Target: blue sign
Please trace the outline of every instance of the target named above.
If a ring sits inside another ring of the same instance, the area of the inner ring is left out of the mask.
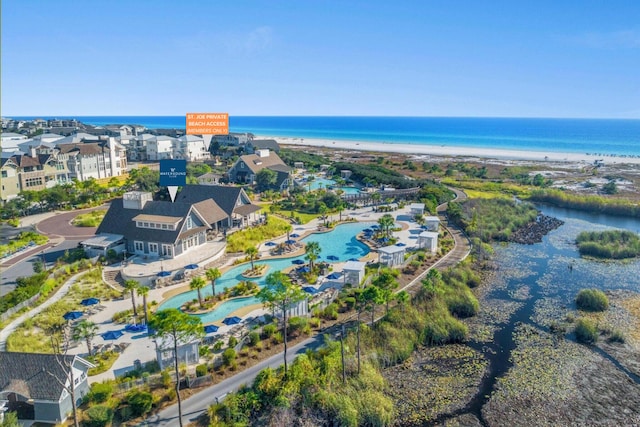
[[[160,160],[160,186],[186,186],[186,160]]]

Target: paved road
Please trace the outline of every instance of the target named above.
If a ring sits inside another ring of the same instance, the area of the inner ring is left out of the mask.
[[[182,402],[183,422],[185,425],[193,421],[204,412],[206,411],[208,407],[218,399],[223,399],[226,394],[237,391],[243,385],[252,383],[260,371],[268,367],[276,368],[284,362],[282,353],[273,356],[217,384],[206,388],[190,397]],[[139,426],[173,426],[178,425],[178,410],[177,403],[164,409],[141,424]],[[288,354],[288,361],[291,362],[299,355],[304,353],[309,349],[314,350],[322,346],[324,342],[324,334],[322,334],[306,340],[290,348]]]

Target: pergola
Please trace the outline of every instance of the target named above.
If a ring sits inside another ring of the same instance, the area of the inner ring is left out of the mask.
[[[401,265],[404,263],[405,247],[393,245],[392,246],[388,246],[378,249],[379,253],[379,263],[387,265],[389,267],[393,267]]]
[[[425,231],[420,233],[418,237],[418,248],[427,249],[434,254],[437,250],[438,242],[438,233],[430,231]]]

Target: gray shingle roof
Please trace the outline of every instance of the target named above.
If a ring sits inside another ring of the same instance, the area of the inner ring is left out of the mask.
[[[57,378],[64,382],[67,377],[66,369],[62,366],[69,366],[77,356],[67,355],[67,356],[47,354],[12,352],[0,352],[0,391],[14,391],[28,398],[39,400],[58,401],[64,388],[56,379]]]
[[[220,208],[229,216],[231,216],[242,191],[242,188],[233,186],[199,185],[186,185],[176,197],[176,202],[194,204],[209,199],[213,199]]]

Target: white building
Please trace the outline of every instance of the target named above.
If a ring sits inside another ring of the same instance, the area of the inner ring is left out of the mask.
[[[424,215],[425,205],[424,203],[413,203],[409,205],[411,215]]]
[[[188,161],[202,161],[210,159],[210,154],[208,150],[208,144],[203,137],[192,135],[184,135],[175,140],[175,144],[173,158],[178,159],[185,159]]]
[[[420,233],[418,237],[418,248],[428,250],[432,253],[437,252],[438,242],[438,232],[425,231]]]
[[[160,135],[147,139],[146,144],[147,159],[151,161],[157,161],[165,159],[170,159],[174,158],[174,145],[176,145],[176,139],[168,136]]]
[[[344,264],[343,270],[343,274],[344,284],[348,283],[356,287],[360,285],[364,279],[365,275],[365,269],[366,263],[357,261],[349,261]]]
[[[90,143],[84,142],[58,145],[59,152],[58,159],[66,162],[69,172],[69,177],[84,181],[90,178],[100,179],[122,175],[126,170],[126,151],[112,136],[107,139],[97,143]]]
[[[384,247],[378,249],[379,255],[379,263],[387,266],[388,267],[394,267],[402,265],[404,262],[405,251],[405,247],[393,245]]]
[[[424,217],[424,219],[425,223],[424,228],[428,231],[438,231],[440,222],[440,219],[436,216],[428,216]]]

